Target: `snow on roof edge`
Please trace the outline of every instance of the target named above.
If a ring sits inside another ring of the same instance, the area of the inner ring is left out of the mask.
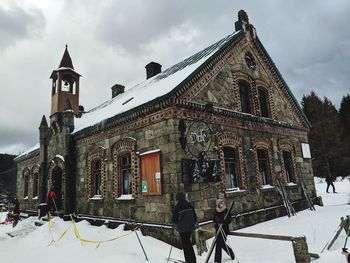
[[[199,69],[214,57],[228,44],[239,36],[242,31],[241,30],[233,33],[221,39],[213,44],[165,70],[157,75],[140,83],[135,85],[121,94],[91,109],[80,118],[76,120],[75,130],[74,130],[73,134],[80,134],[87,129],[103,123],[114,117],[124,113],[127,114],[130,110],[134,110],[153,101],[158,100],[171,93]],[[158,93],[154,94],[155,89]]]
[[[29,148],[21,154],[14,159],[14,161],[18,161],[24,158],[30,157],[34,152],[40,148],[40,144],[38,143]]]

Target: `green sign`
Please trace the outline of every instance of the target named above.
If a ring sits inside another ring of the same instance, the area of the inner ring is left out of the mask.
[[[148,182],[146,181],[142,181],[142,186],[141,184],[142,190],[142,192],[148,192]]]

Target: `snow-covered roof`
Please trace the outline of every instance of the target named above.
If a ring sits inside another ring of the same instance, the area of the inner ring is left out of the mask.
[[[146,80],[128,89],[123,93],[107,101],[83,114],[82,117],[75,120],[75,128],[74,133],[76,133],[119,114],[126,112],[140,106],[166,95],[175,89],[186,80],[197,70],[208,61],[211,61],[211,59],[230,43],[240,35],[241,31],[237,31],[184,60],[174,65],[153,77]]]
[[[34,145],[18,156],[13,160],[18,161],[20,160],[28,157],[31,156],[36,153],[40,146],[40,144],[38,143]]]

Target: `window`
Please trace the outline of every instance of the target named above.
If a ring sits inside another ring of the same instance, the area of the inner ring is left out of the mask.
[[[37,197],[38,195],[39,178],[39,173],[37,172],[36,171],[33,175],[33,197]]]
[[[125,154],[120,156],[120,185],[121,189],[120,190],[121,195],[128,195],[132,194],[132,186],[131,167],[131,154],[129,153]]]
[[[161,177],[160,160],[160,151],[156,151],[156,152],[141,154],[140,156],[141,178],[142,194],[145,195],[161,195],[162,193]]]
[[[268,93],[266,89],[262,88],[258,88],[258,94],[260,110],[260,116],[269,118],[270,116],[269,110]]]
[[[248,84],[243,82],[239,82],[239,86],[240,98],[241,102],[242,112],[247,113],[251,113],[250,95],[250,88]]]
[[[226,184],[226,189],[234,189],[239,187],[238,180],[238,161],[237,154],[235,149],[230,147],[224,147],[223,151],[224,151],[225,174]]]
[[[287,181],[288,183],[296,181],[294,179],[294,172],[292,159],[292,155],[290,151],[283,151],[283,157],[284,165],[286,176]]]
[[[28,197],[29,180],[29,174],[25,174],[24,177],[24,198]]]
[[[92,176],[92,194],[96,196],[97,195],[101,195],[101,160],[94,160],[91,162],[92,168],[91,166]]]
[[[266,149],[257,149],[258,165],[259,172],[260,176],[261,183],[262,185],[266,185],[271,184],[271,179],[269,167],[268,154]]]

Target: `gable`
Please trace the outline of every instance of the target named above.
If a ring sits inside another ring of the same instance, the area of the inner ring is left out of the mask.
[[[251,110],[250,114],[257,116],[265,116],[260,113],[262,110],[259,95],[266,93],[267,101],[267,109],[269,113],[268,117],[274,120],[308,129],[309,124],[298,103],[268,54],[257,37],[253,42],[246,37],[241,39],[224,52],[220,59],[211,65],[192,86],[182,92],[178,97],[184,100],[204,104],[211,103],[215,107],[238,112],[244,112],[240,92],[240,83],[245,82],[251,91],[250,98]],[[247,61],[247,53],[254,59],[254,68],[250,67]]]

